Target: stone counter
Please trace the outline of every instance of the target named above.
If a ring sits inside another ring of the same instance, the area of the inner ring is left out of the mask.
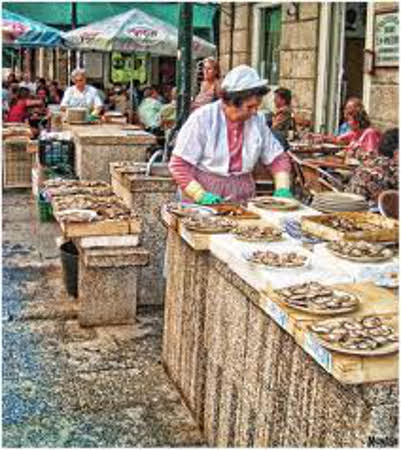
[[[147,149],[156,143],[156,139],[153,135],[141,130],[135,130],[125,131],[121,125],[106,124],[94,125],[65,125],[64,129],[71,132],[75,146],[75,170],[77,175],[80,179],[91,180],[99,180],[110,182],[109,163],[124,160],[137,162],[145,161]]]
[[[383,375],[387,380],[368,383],[345,384],[335,379],[350,369],[352,373],[357,368],[359,357],[347,356],[337,368],[338,372],[331,373],[311,350],[307,352],[301,344],[299,320],[286,330],[282,326],[283,312],[274,307],[275,303],[270,300],[270,307],[266,310],[266,295],[259,289],[253,287],[223,261],[206,248],[195,250],[181,235],[181,228],[170,225],[168,229],[167,252],[167,278],[163,343],[163,364],[201,428],[210,446],[287,447],[357,447],[371,445],[396,446],[398,433],[398,357],[383,357]],[[387,312],[396,310],[395,297],[389,294]],[[365,286],[355,284],[355,289],[364,292]],[[363,364],[358,368],[363,371]]]
[[[113,192],[121,198],[127,206],[137,212],[142,222],[141,243],[150,253],[149,265],[141,271],[141,282],[138,294],[138,305],[162,305],[164,300],[165,284],[163,272],[166,236],[166,230],[162,223],[160,214],[161,206],[173,199],[177,188],[173,179],[169,177],[146,176],[140,173],[130,173],[129,170],[146,168],[146,164],[121,162],[123,163],[110,163],[111,181]]]

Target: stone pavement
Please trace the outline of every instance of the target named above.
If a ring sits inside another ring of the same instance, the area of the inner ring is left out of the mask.
[[[4,191],[3,196],[3,368],[2,376],[3,408],[2,447],[192,447],[205,445],[202,436],[161,365],[161,351],[163,312],[162,308],[141,307],[138,312],[137,323],[131,326],[80,328],[76,320],[78,303],[64,291],[60,264],[53,238],[59,234],[56,223],[39,225],[35,220],[35,206],[28,191]]]

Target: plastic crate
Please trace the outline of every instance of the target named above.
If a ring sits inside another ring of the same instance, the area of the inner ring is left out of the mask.
[[[39,157],[40,163],[44,166],[55,168],[60,174],[74,174],[74,145],[72,141],[58,140],[41,140],[39,143]]]
[[[53,211],[51,204],[42,197],[42,194],[39,193],[37,200],[38,213],[40,221],[43,223],[44,222],[50,222],[54,220]]]
[[[3,184],[5,188],[26,188],[31,186],[31,172],[34,158],[32,154],[27,152],[28,140],[5,140],[3,148]]]

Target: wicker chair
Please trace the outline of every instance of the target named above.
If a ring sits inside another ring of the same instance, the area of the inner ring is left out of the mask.
[[[303,161],[290,151],[287,152],[290,158],[294,173],[293,188],[296,195],[298,197],[305,201],[310,202],[314,195],[319,192],[330,191],[338,192],[343,190],[341,182],[325,170]]]

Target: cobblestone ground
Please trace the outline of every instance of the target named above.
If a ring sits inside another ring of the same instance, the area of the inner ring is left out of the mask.
[[[2,371],[3,409],[2,447],[191,447],[204,445],[201,435],[174,387],[165,373],[160,362],[163,312],[161,308],[143,308],[138,311],[138,322],[132,326],[80,328],[76,320],[77,303],[64,290],[61,270],[54,239],[58,232],[56,223],[39,225],[35,220],[35,209],[29,192],[3,192],[3,367]]]

